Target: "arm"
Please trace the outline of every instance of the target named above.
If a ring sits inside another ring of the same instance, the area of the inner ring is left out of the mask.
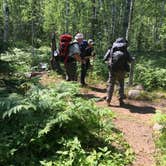
[[[74,57],[77,61],[82,62],[82,59],[79,54],[75,54],[73,55]]]
[[[104,60],[103,58],[104,61],[108,61],[111,56],[112,58],[113,48],[114,47],[110,48],[109,48],[104,56]]]
[[[110,50],[109,48],[104,56],[104,59],[102,60],[107,61],[110,55]]]
[[[127,60],[130,64],[131,63],[135,60],[135,58],[131,56],[129,52],[126,50]]]
[[[69,57],[73,57],[76,61],[78,61],[82,63],[84,63],[84,61],[81,57],[80,54],[81,53],[80,50],[79,45],[76,43],[75,43],[71,45],[69,49]]]

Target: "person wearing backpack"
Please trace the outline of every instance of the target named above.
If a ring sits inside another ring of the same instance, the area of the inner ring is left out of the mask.
[[[85,81],[86,76],[87,72],[91,65],[90,63],[90,59],[93,55],[94,58],[95,54],[93,51],[94,51],[94,43],[92,39],[89,39],[87,43],[85,48],[84,49],[83,53],[80,55],[82,55],[81,58],[85,60],[85,64],[82,64],[81,67],[81,76],[80,81],[82,86],[86,86],[87,85]]]
[[[78,42],[80,50],[80,54],[81,58],[82,59],[84,63],[81,64],[80,82],[82,86],[86,86],[85,79],[88,68],[90,63],[89,61],[89,57],[90,57],[93,50],[93,44],[94,44],[92,39],[88,40],[88,41],[84,39],[84,35],[81,33],[77,33],[75,36],[75,41]]]
[[[88,43],[85,39],[84,41],[84,35],[81,33],[77,33],[75,36],[75,42],[77,42],[79,46],[81,59],[85,62],[81,64],[81,69],[80,78],[80,82],[82,86],[85,85],[85,81],[84,78],[85,80],[86,65],[86,59],[84,58],[85,56],[86,48],[88,47]]]
[[[128,45],[128,41],[125,39],[123,38],[119,38],[113,43],[112,48],[109,48],[104,57],[104,61],[108,61],[109,75],[107,92],[107,96],[106,101],[108,106],[109,106],[111,101],[114,89],[115,83],[118,82],[119,84],[119,100],[120,106],[124,105],[125,94],[124,93],[124,81],[126,72],[130,72],[130,68],[128,63],[130,63],[134,60],[130,55],[127,49]]]
[[[64,64],[66,71],[66,80],[69,81],[77,81],[77,64],[76,62],[78,61],[82,63],[83,63],[83,61],[80,56],[81,51],[80,50],[78,42],[74,41],[72,43],[72,35],[68,34],[62,34],[60,37],[60,38],[59,55],[64,63]]]

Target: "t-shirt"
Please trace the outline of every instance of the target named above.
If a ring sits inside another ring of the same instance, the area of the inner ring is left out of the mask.
[[[86,49],[88,46],[88,42],[85,40],[84,39],[80,45],[79,43],[79,49],[80,47],[81,55],[80,53],[81,58],[84,58],[86,55]]]
[[[74,43],[70,45],[69,50],[69,57],[73,57],[73,59],[75,54],[79,54],[79,56],[81,52],[79,47],[78,43]]]

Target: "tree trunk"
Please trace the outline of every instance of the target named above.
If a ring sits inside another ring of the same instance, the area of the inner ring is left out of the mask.
[[[131,27],[132,17],[133,10],[134,4],[134,0],[127,0],[126,12],[124,13],[126,13],[124,23],[125,36],[126,40],[129,40],[129,32]],[[133,83],[133,79],[134,67],[134,62],[131,63],[131,64],[129,76],[129,85],[130,87]]]
[[[34,57],[35,52],[34,51],[34,36],[35,32],[34,27],[34,16],[35,18],[34,13],[34,0],[32,0],[32,11],[31,18],[32,16],[31,21],[31,38],[32,44],[31,42],[32,46],[32,54]]]
[[[69,16],[70,4],[69,0],[64,1],[66,2],[65,6],[66,4],[66,11],[65,24],[65,32],[68,33],[69,29]]]
[[[131,26],[132,16],[134,4],[134,0],[126,0],[126,6],[124,20],[124,25],[123,29],[124,27],[123,33],[123,37],[125,37],[128,41],[130,28]]]
[[[165,5],[166,1],[164,0],[165,1],[161,2],[160,9],[161,7],[161,13],[160,18],[157,14],[157,10],[156,12],[156,16],[154,26],[154,43],[160,42],[160,37],[161,37],[159,33],[160,30],[163,24],[163,21],[165,17]],[[157,3],[159,2],[156,2],[155,6],[157,6]]]
[[[128,18],[128,22],[126,30],[126,35],[125,36],[128,41],[129,37],[129,32],[131,27],[132,17],[134,4],[134,0],[128,0],[128,3],[131,3],[127,6],[129,6],[129,13]]]
[[[3,6],[4,20],[4,31],[3,42],[6,43],[8,42],[8,38],[9,28],[9,10],[8,5],[6,0],[3,1]]]
[[[92,0],[92,13],[93,11],[92,15],[91,28],[92,32],[91,30],[92,34],[92,36],[93,40],[96,32],[96,0]]]
[[[112,0],[112,31],[111,29],[112,33],[111,31],[113,40],[115,40],[115,32],[116,18],[115,20],[116,14],[116,8],[114,0]]]

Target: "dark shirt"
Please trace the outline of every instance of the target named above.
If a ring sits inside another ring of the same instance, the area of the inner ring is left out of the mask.
[[[88,42],[85,40],[83,40],[83,41],[79,46],[81,53],[80,55],[82,59],[83,58],[86,56],[86,49],[88,46]]]

